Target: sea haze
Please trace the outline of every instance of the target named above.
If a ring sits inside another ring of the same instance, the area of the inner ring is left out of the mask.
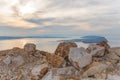
[[[53,53],[57,47],[61,40],[72,40],[81,39],[80,36],[73,37],[69,38],[65,37],[47,37],[49,36],[45,37],[34,37],[36,36],[30,37],[2,37],[4,36],[0,37],[0,50],[4,50],[13,48],[14,47],[18,47],[23,48],[26,43],[32,43],[36,44],[37,48],[37,49],[42,50],[49,52],[52,52]],[[116,36],[106,36],[106,40],[107,39],[109,44],[113,47],[119,47],[120,43],[120,39],[119,41],[120,38]],[[90,43],[86,43],[74,41],[78,44],[79,47],[84,47],[86,48],[89,44]]]
[[[30,38],[65,38],[67,37],[62,37],[50,36],[19,36],[21,37],[15,36],[0,36],[0,40],[4,40],[17,39]]]

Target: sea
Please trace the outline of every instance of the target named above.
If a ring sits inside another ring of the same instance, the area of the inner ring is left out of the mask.
[[[60,43],[59,40],[65,40],[74,39],[78,39],[81,37],[71,37],[69,38],[29,38],[15,39],[1,40],[0,41],[0,50],[4,50],[11,49],[14,47],[16,47],[23,48],[26,43],[34,43],[35,44],[37,49],[40,50],[49,52],[54,53],[54,52],[56,49],[59,43]],[[120,37],[114,36],[107,36],[106,39],[107,37],[108,42],[111,47],[120,47]],[[77,42],[75,43],[79,46],[77,47],[82,47],[87,48],[89,44],[86,44],[81,42]]]

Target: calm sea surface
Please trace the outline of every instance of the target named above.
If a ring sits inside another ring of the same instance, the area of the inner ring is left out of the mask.
[[[58,43],[59,44],[58,40],[67,40],[72,38],[26,38],[24,39],[20,39],[6,40],[0,40],[0,50],[3,50],[10,49],[14,47],[18,47],[23,48],[23,46],[27,43],[32,43],[36,44],[37,48],[37,49],[46,51],[51,52],[53,53],[57,47]],[[109,44],[113,47],[120,47],[120,39],[119,41],[120,38],[116,37],[112,38],[114,37],[108,37],[107,39],[109,40]],[[77,42],[78,46],[81,47],[79,46],[84,47],[86,48],[88,45],[89,44],[85,44],[81,42]],[[73,37],[72,39],[74,39]]]

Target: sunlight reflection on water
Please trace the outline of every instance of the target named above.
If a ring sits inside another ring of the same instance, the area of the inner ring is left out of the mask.
[[[37,49],[42,50],[53,53],[57,47],[60,42],[57,41],[60,40],[67,40],[72,38],[26,38],[24,39],[20,39],[6,40],[0,40],[0,50],[4,50],[13,48],[14,47],[18,47],[23,48],[26,43],[32,43],[36,44],[37,48]],[[119,46],[120,42],[120,41],[116,42],[114,38],[113,41],[111,38],[110,43],[110,45],[115,46]],[[78,47],[85,47],[85,49],[88,45],[89,44],[85,44],[81,42],[77,42]]]

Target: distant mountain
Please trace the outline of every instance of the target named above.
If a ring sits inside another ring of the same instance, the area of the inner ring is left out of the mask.
[[[0,40],[4,40],[11,39],[19,39],[23,37],[18,37],[6,36],[0,36]]]
[[[0,40],[4,40],[15,39],[30,38],[65,38],[67,37],[62,37],[50,36],[23,36],[19,37],[13,36],[0,36]]]
[[[77,42],[90,43],[98,43],[103,41],[108,42],[108,41],[105,37],[99,36],[84,36],[79,39],[75,39],[67,40],[60,40],[60,42]]]

